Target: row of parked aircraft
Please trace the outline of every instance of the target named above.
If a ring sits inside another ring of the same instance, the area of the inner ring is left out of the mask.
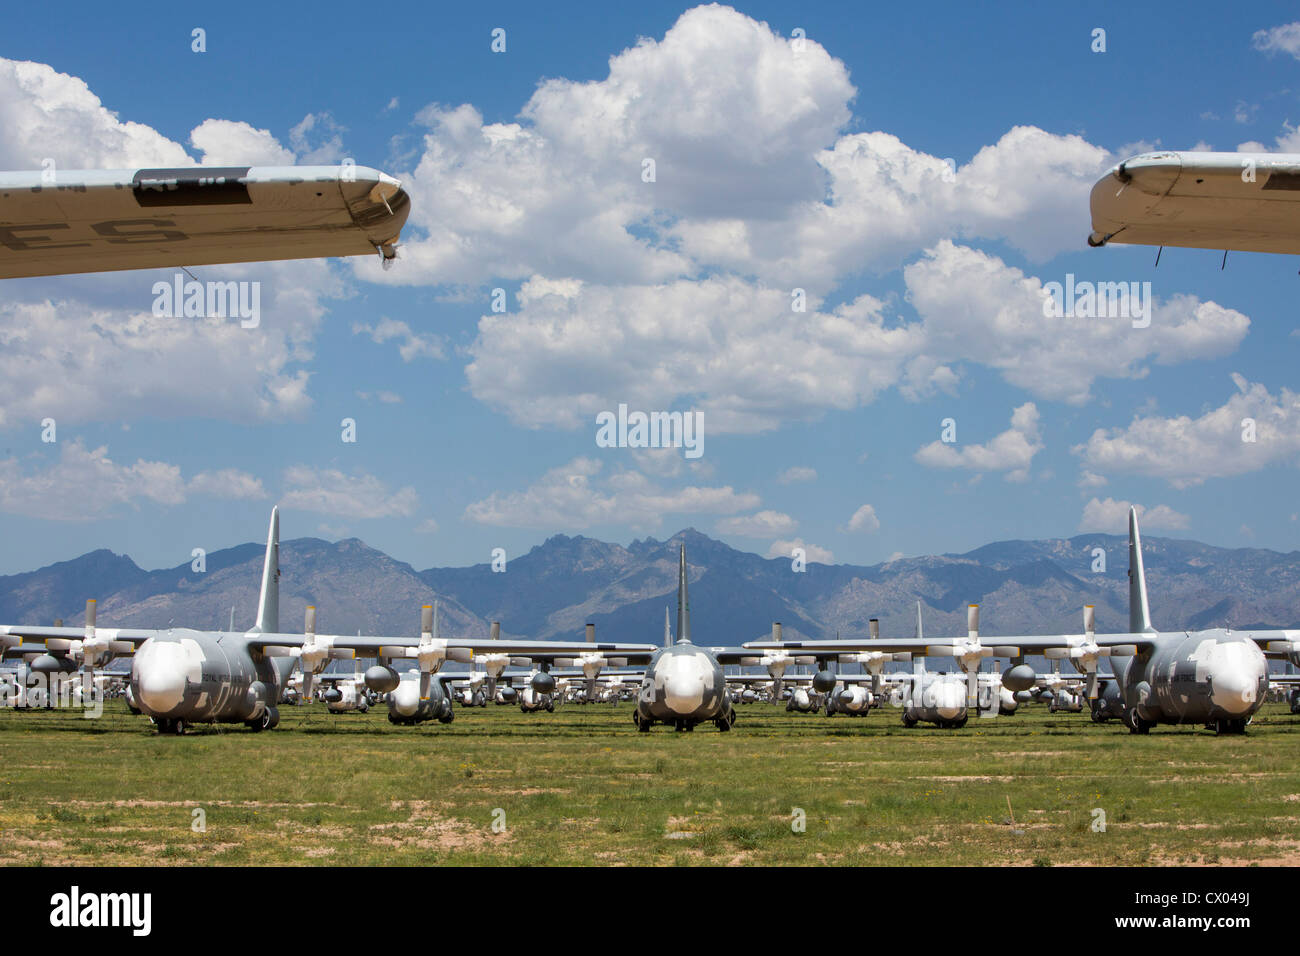
[[[736,703],[761,697],[787,701],[790,709],[861,715],[889,700],[900,707],[904,723],[962,727],[974,712],[1010,713],[1021,703],[1048,694],[1054,709],[1081,709],[1086,698],[1095,719],[1121,718],[1133,734],[1145,734],[1158,724],[1205,724],[1220,733],[1242,733],[1270,689],[1267,656],[1300,662],[1300,630],[1240,631],[1221,629],[1157,634],[1150,621],[1137,514],[1129,514],[1130,631],[1097,635],[1092,607],[1085,608],[1082,634],[1000,637],[988,645],[980,638],[978,605],[969,606],[967,635],[947,640],[927,639],[918,620],[915,638],[883,638],[873,618],[867,639],[785,640],[776,624],[771,639],[728,648],[696,644],[692,638],[685,549],[679,555],[677,626],[675,638],[665,613],[664,646],[595,640],[591,625],[583,642],[501,639],[498,626],[487,639],[440,637],[436,604],[423,608],[419,637],[318,635],[313,607],[300,634],[279,631],[279,514],[272,509],[256,623],[249,631],[152,630],[97,627],[95,601],[88,601],[84,627],[0,625],[0,648],[5,659],[22,659],[34,673],[92,676],[116,657],[131,657],[130,704],[154,720],[160,733],[182,733],[193,723],[243,723],[253,730],[273,729],[279,721],[278,703],[290,692],[310,701],[319,683],[332,710],[359,708],[382,696],[393,723],[450,722],[457,697],[464,705],[496,700],[517,704],[525,711],[552,710],[557,700],[609,698],[605,669],[640,668],[633,719],[641,732],[661,723],[685,732],[704,722],[729,731],[736,719]],[[375,659],[364,673],[324,674],[331,660]],[[1053,660],[1059,671],[1044,676],[1024,662],[1029,654]],[[926,672],[924,659],[951,658],[960,673]],[[483,669],[466,674],[442,670],[445,663],[476,661]],[[912,673],[886,673],[886,665],[909,663]],[[521,681],[517,672],[502,681],[508,667],[532,668]],[[727,667],[760,668],[762,673],[726,674]],[[862,674],[836,673],[837,666],[859,665]],[[810,676],[786,673],[799,666],[816,668]],[[1070,663],[1078,676],[1060,675],[1061,661]],[[1112,674],[1098,672],[1104,658],[1112,663]],[[1274,683],[1299,680],[1272,674]],[[618,672],[620,688],[630,675]],[[992,657],[993,671],[980,669]]]

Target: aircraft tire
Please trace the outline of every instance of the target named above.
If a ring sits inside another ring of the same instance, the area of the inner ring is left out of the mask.
[[[917,720],[905,714],[902,717],[902,722],[905,728],[910,728],[915,727]]]
[[[950,727],[954,729],[960,729],[966,726],[969,717],[964,717],[959,720],[954,721],[950,723]]]
[[[1135,708],[1129,708],[1125,716],[1125,722],[1129,728],[1131,734],[1144,735],[1149,734],[1153,724],[1141,718],[1136,712]]]
[[[172,733],[172,724],[171,720],[163,718],[156,718],[154,721],[159,735],[170,734]]]
[[[270,730],[275,728],[279,725],[280,716],[277,708],[273,706],[266,709],[264,729]]]

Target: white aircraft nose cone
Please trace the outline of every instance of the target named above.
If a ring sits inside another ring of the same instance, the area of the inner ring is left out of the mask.
[[[137,668],[138,701],[144,711],[154,714],[165,714],[173,710],[183,702],[186,685],[185,669],[177,662],[163,657],[142,661]]]
[[[1266,672],[1267,665],[1263,654],[1252,641],[1216,644],[1211,659],[1212,691],[1213,703],[1227,713],[1237,717],[1249,715],[1257,708],[1259,683]]]
[[[936,687],[935,698],[935,709],[939,717],[946,720],[955,720],[961,717],[965,709],[965,702],[966,688],[964,683],[960,684],[953,682],[943,682]]]
[[[398,715],[406,717],[414,716],[418,706],[418,685],[411,681],[402,681],[390,694],[390,701],[393,709]]]
[[[664,685],[665,703],[675,714],[687,715],[698,709],[703,704],[703,679],[696,675],[678,673],[666,679]]]

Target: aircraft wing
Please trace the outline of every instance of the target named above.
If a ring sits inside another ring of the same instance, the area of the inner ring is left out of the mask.
[[[1119,243],[1300,254],[1300,154],[1183,152],[1163,151],[1139,155],[1115,166],[1093,187],[1090,198],[1092,231],[1087,240],[1091,246]]]
[[[386,262],[395,257],[395,246],[410,210],[409,198],[398,181],[373,168],[346,165],[286,167],[210,167],[44,172],[0,172],[0,278],[5,278],[256,261],[381,254]]]
[[[502,639],[433,639],[448,651],[460,651],[466,653],[448,654],[449,659],[468,662],[474,653],[485,654],[495,653],[541,660],[575,657],[598,652],[605,656],[632,661],[648,661],[656,649],[654,645],[639,644],[572,642]],[[352,652],[359,657],[379,656],[400,658],[412,656],[423,640],[419,636],[314,635],[315,644]],[[254,636],[249,642],[251,646],[263,649],[276,648],[290,649],[301,648],[307,639],[304,634],[268,633]]]
[[[959,651],[971,647],[970,638],[912,638],[900,639],[881,638],[877,639],[854,639],[748,642],[743,647],[757,651],[781,650],[821,658],[872,652],[896,654],[909,653],[915,656],[952,656],[954,650]],[[1152,646],[1157,635],[1148,633],[1123,633],[1121,634],[1006,636],[979,636],[983,647],[995,651],[991,656],[1012,657],[1027,655],[1040,655],[1049,650],[1072,648],[1091,640],[1099,647],[1111,649],[1134,647],[1139,650]]]
[[[0,647],[7,651],[13,647],[40,644],[44,651],[63,652],[79,648],[86,637],[86,628],[80,627],[30,626],[26,625],[0,625]],[[107,642],[113,654],[131,654],[143,642],[162,632],[155,630],[97,627],[95,631],[96,640]]]

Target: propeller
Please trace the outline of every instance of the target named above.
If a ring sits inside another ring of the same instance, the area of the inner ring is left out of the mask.
[[[431,605],[423,605],[421,615],[421,638],[416,648],[406,648],[405,656],[416,658],[420,672],[420,701],[427,701],[430,695],[433,673],[437,672],[445,661],[450,660],[463,663],[472,662],[472,649],[464,647],[448,647],[449,642],[439,637],[438,601]]]
[[[304,640],[299,653],[299,661],[303,674],[303,697],[307,702],[312,700],[314,677],[322,671],[331,656],[333,642],[327,638],[318,639],[316,633],[316,607],[308,606],[305,611],[304,630]]]
[[[1086,694],[1089,701],[1097,698],[1099,685],[1097,671],[1099,659],[1117,653],[1121,654],[1131,647],[1134,652],[1136,647],[1126,645],[1111,647],[1102,647],[1095,642],[1095,607],[1087,604],[1084,608],[1084,633],[1081,637],[1069,638],[1066,647],[1050,648],[1045,651],[1045,657],[1054,661],[1069,660],[1075,669],[1087,677]]]

